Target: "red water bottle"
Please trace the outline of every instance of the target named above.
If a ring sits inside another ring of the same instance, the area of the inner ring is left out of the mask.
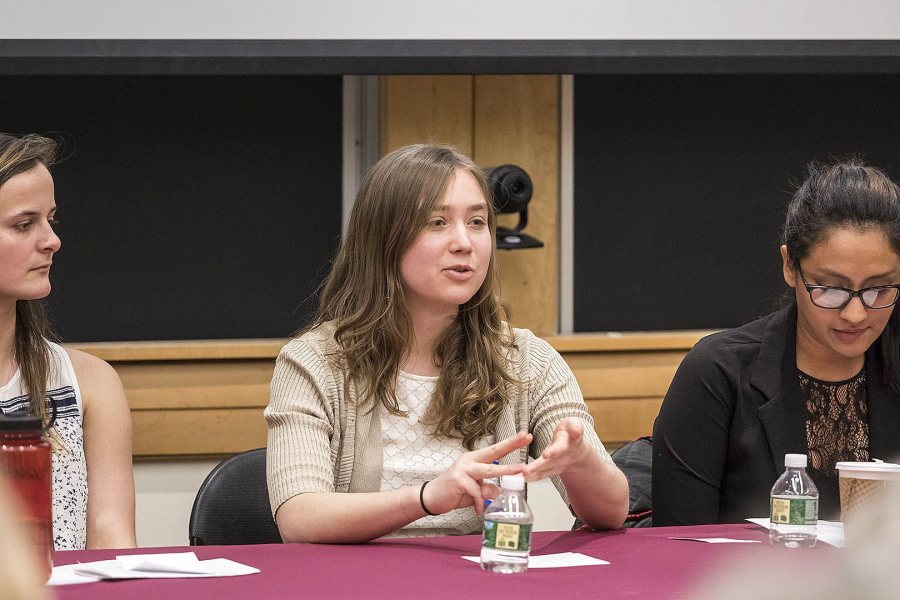
[[[20,498],[20,509],[17,521],[23,524],[26,533],[32,540],[42,572],[48,579],[52,570],[52,552],[53,547],[51,489],[51,447],[42,437],[44,429],[40,418],[29,414],[12,413],[0,416],[0,469]]]

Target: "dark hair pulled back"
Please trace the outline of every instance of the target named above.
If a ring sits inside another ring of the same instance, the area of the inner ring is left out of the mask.
[[[788,207],[781,241],[786,247],[791,266],[796,269],[800,261],[809,255],[812,248],[825,240],[833,230],[848,228],[861,230],[878,229],[884,233],[895,253],[900,257],[900,188],[880,169],[866,165],[860,160],[854,158],[828,165],[813,163],[808,166],[808,176],[794,195]],[[895,309],[880,338],[885,381],[900,394],[900,311]]]

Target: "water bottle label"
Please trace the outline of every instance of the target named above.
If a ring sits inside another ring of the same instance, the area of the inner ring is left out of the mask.
[[[812,498],[776,497],[774,495],[771,499],[771,509],[770,520],[773,525],[816,525],[818,516],[818,498]]]
[[[507,523],[485,520],[484,527],[483,546],[500,550],[529,551],[532,524],[527,524]]]

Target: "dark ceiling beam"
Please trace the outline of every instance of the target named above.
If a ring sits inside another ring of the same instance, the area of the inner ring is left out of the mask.
[[[509,74],[562,73],[579,74],[812,73],[900,73],[900,40],[306,40],[36,39],[8,40],[0,40],[0,75],[178,75],[395,74]]]

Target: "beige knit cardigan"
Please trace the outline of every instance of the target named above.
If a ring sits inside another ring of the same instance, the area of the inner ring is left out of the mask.
[[[345,369],[338,357],[333,325],[326,324],[291,341],[283,347],[276,361],[269,403],[264,413],[268,425],[267,478],[273,515],[285,501],[296,495],[308,492],[378,492],[381,484],[383,454],[381,424],[376,412],[368,408],[358,410],[358,387],[345,379]],[[510,356],[511,374],[524,385],[508,386],[508,400],[495,428],[495,439],[502,440],[524,429],[535,436],[530,446],[503,458],[504,465],[526,462],[529,454],[536,458],[550,442],[555,428],[562,419],[573,416],[582,420],[586,439],[604,461],[614,464],[595,432],[593,422],[573,374],[560,355],[547,343],[526,329],[514,329],[515,347]],[[552,479],[564,501],[568,504],[568,496],[558,476]]]

